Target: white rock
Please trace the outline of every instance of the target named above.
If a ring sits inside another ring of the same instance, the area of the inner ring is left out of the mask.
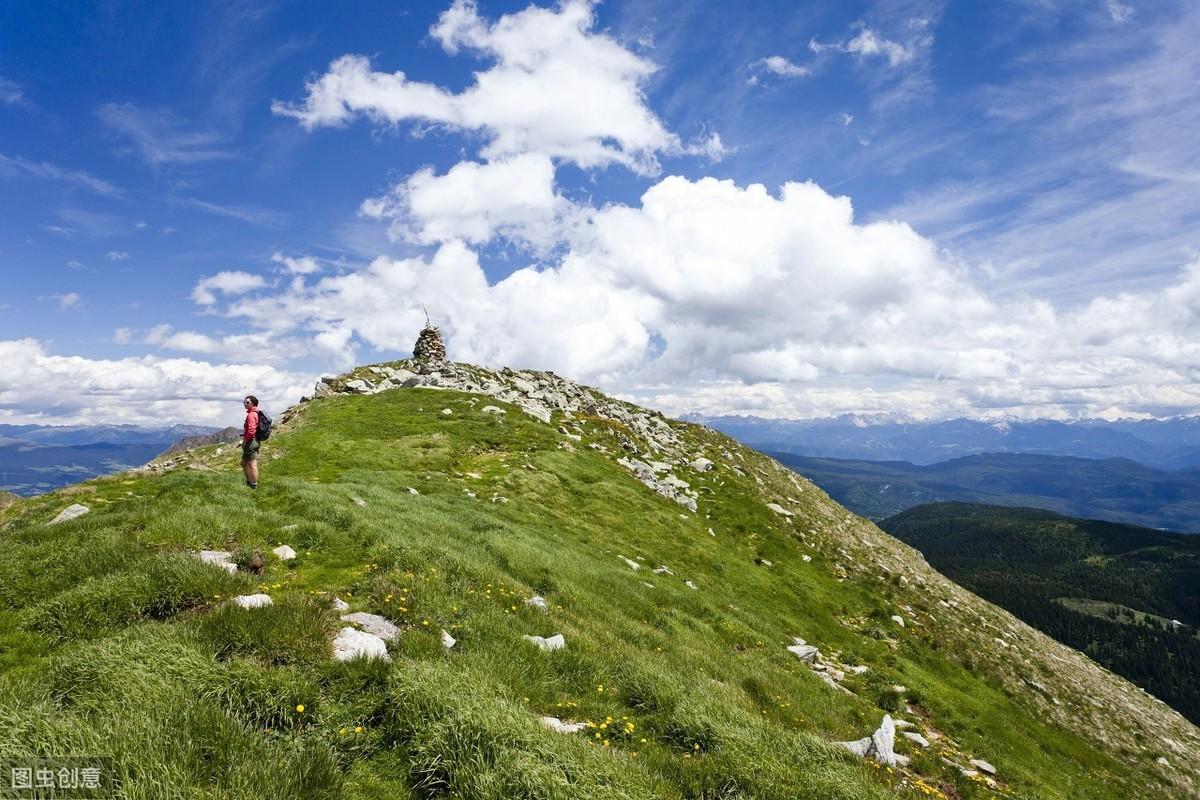
[[[524,601],[526,606],[534,607],[546,613],[549,609],[548,604],[544,598],[540,596],[534,596]]]
[[[260,593],[258,594],[237,596],[233,598],[232,602],[244,609],[251,609],[269,606],[273,605],[273,600],[269,595]]]
[[[894,722],[895,727],[902,730],[907,729],[914,727],[914,723],[907,720],[900,719],[896,719]]]
[[[289,561],[295,559],[297,555],[296,551],[288,545],[282,545],[271,550],[277,557],[284,561]]]
[[[789,646],[786,649],[795,655],[802,661],[809,663],[813,663],[819,654],[819,649],[813,645],[804,644],[801,639],[800,643]]]
[[[333,648],[334,658],[339,661],[347,661],[356,657],[381,658],[386,661],[391,661],[384,640],[372,634],[348,626],[341,629],[333,641]]]
[[[201,561],[221,568],[232,574],[237,573],[237,566],[232,560],[232,553],[225,551],[219,551],[205,550],[195,554]]]
[[[366,631],[386,641],[394,638],[399,635],[400,631],[396,625],[382,616],[364,612],[357,612],[340,615],[343,621],[354,623],[360,626]]]
[[[699,472],[705,472],[711,470],[713,466],[713,462],[706,458],[700,457],[690,463],[691,468]]]
[[[419,491],[412,487],[407,487],[407,492],[411,495],[420,495]]]
[[[586,728],[586,723],[578,722],[566,722],[554,717],[543,716],[539,718],[539,722],[544,726],[554,732],[558,733],[569,734],[578,732]]]
[[[812,561],[812,557],[810,555],[806,554],[802,554],[802,560],[806,563],[808,563]]]
[[[891,620],[901,627],[905,627],[905,623],[902,617],[898,615],[892,615]]]
[[[855,754],[865,758],[871,758],[878,762],[887,766],[903,765],[908,763],[909,759],[894,752],[895,730],[894,722],[889,715],[885,715],[880,727],[870,736],[853,742],[839,742],[839,744]]]
[[[929,741],[919,733],[910,731],[903,731],[901,735],[923,748],[926,748],[930,746]]]
[[[354,379],[349,381],[345,385],[346,389],[350,390],[351,392],[363,394],[370,393],[373,391],[373,387],[363,379]]]
[[[351,499],[357,506],[364,507],[367,505],[366,501],[360,497],[356,496],[352,496]]]
[[[349,611],[350,605],[336,596],[331,599],[331,604],[334,609],[339,612]]]
[[[1160,756],[1156,759],[1156,763],[1161,766],[1169,766],[1170,764],[1168,760],[1165,756]]]
[[[619,558],[623,561],[633,570],[637,570],[642,566],[637,562],[632,560],[622,555],[619,555]]]
[[[788,517],[792,517],[793,513],[790,511],[775,503],[766,503],[767,508],[778,514]]]
[[[560,634],[556,634],[550,637],[545,638],[538,636],[523,635],[522,638],[532,643],[540,649],[544,651],[553,651],[565,648],[565,638]]]
[[[844,693],[853,695],[853,692],[842,686],[836,681],[834,677],[826,672],[814,671],[814,674],[825,683],[832,688]]]
[[[980,759],[970,759],[970,763],[981,771],[994,776],[996,773],[996,768],[987,761]]]
[[[49,524],[57,524],[75,519],[89,512],[90,508],[81,504],[72,504],[61,511]]]
[[[853,665],[846,668],[848,672],[856,675],[860,675],[865,673],[869,671],[869,666],[863,665]]]
[[[671,571],[665,564],[653,569],[654,574],[661,574],[674,575],[673,571]]]
[[[698,589],[698,587],[690,580],[686,580],[685,582],[685,586],[694,590]]]
[[[489,405],[485,406],[481,409],[482,414],[483,413],[501,415],[506,414],[505,410],[500,408],[493,405]]]
[[[449,416],[453,414],[453,410],[449,408],[446,408],[441,411],[442,416]]]
[[[441,642],[444,648],[448,650],[454,647],[457,641],[449,632],[443,629],[441,632]]]

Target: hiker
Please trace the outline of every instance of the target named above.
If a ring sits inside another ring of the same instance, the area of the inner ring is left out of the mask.
[[[259,448],[259,422],[258,400],[255,396],[251,395],[245,397],[243,402],[246,414],[243,430],[242,443],[242,457],[241,462],[247,486],[252,489],[257,489],[258,481],[258,466],[257,459]]]

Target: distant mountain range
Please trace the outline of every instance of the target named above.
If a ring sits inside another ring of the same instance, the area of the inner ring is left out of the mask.
[[[131,426],[66,426],[0,425],[0,491],[23,495],[39,494],[70,484],[143,464],[185,437],[201,437],[213,434],[215,428],[191,425],[178,425],[150,428]]]
[[[1200,722],[1200,644],[1196,627],[1200,622],[1200,537],[1164,533],[1135,526],[1067,517],[1036,509],[950,503],[921,505],[880,522],[883,529],[921,551],[931,565],[960,584],[1147,689],[1196,722]]]
[[[1200,468],[1173,471],[1159,470],[1122,458],[1095,459],[1023,454],[987,454],[964,457],[926,466],[899,461],[885,462],[806,457],[773,451],[772,456],[809,479],[856,513],[879,520],[924,503],[954,501],[1040,508],[1077,517],[1108,520],[1187,533],[1200,533]]]
[[[1023,453],[1096,459],[1125,458],[1160,469],[1171,470],[1200,466],[1200,415],[1159,420],[1083,420],[1070,422],[1006,420],[986,421],[963,419],[927,422],[879,416],[848,415],[816,420],[779,420],[745,416],[705,416],[691,413],[683,419],[708,425],[760,450],[792,453],[805,456],[882,461],[905,461],[922,466],[965,456],[987,453]]]

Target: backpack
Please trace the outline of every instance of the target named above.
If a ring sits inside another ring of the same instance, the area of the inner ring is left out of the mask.
[[[268,439],[271,435],[272,419],[264,412],[258,409],[258,424],[255,435],[255,440],[260,442]]]

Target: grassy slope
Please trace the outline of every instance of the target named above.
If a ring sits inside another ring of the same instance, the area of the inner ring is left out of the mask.
[[[0,513],[6,557],[0,566],[0,755],[103,753],[124,770],[125,797],[644,797],[867,798],[941,793],[961,797],[1096,798],[1159,797],[1195,781],[1196,730],[1132,692],[1126,685],[935,575],[916,555],[765,459],[706,429],[679,426],[698,451],[732,451],[745,477],[725,466],[687,478],[702,492],[698,516],[636,483],[611,455],[582,447],[567,453],[558,432],[511,409],[504,419],[480,413],[468,394],[412,389],[314,401],[271,440],[259,492],[244,490],[231,449],[195,451],[196,469],[112,477],[17,504]],[[877,769],[826,744],[867,735],[896,700],[886,688],[906,684],[914,712],[958,743],[916,753],[909,773]],[[393,664],[333,664],[327,641],[339,624],[327,601],[332,593],[402,624]],[[231,576],[180,554],[203,547],[270,548],[284,541],[301,552],[289,568],[273,561],[264,577]],[[845,680],[854,697],[833,691],[783,649],[797,635],[872,671]],[[968,753],[996,764],[1004,786],[995,792],[940,761],[942,747],[961,761]],[[540,713],[610,724],[586,735],[560,736],[537,726]],[[231,593],[269,591],[276,605],[249,613],[221,605]],[[567,650],[543,655],[519,636],[562,632]],[[78,500],[94,510],[77,521],[45,528],[56,511]],[[616,451],[609,424],[586,419],[587,437]],[[797,512],[792,522],[764,508],[766,496]],[[552,603],[545,615],[522,605],[535,592]],[[436,638],[445,627],[461,642],[447,654]],[[1152,763],[1160,751],[1180,765],[1164,771]],[[617,556],[645,559],[646,568],[632,572]],[[1044,695],[1017,687],[1034,675]],[[998,631],[1013,641],[1006,649],[990,642]],[[902,630],[888,619],[897,612],[909,621]],[[1184,753],[1165,750],[1164,731]],[[649,573],[662,562],[675,576]]]

